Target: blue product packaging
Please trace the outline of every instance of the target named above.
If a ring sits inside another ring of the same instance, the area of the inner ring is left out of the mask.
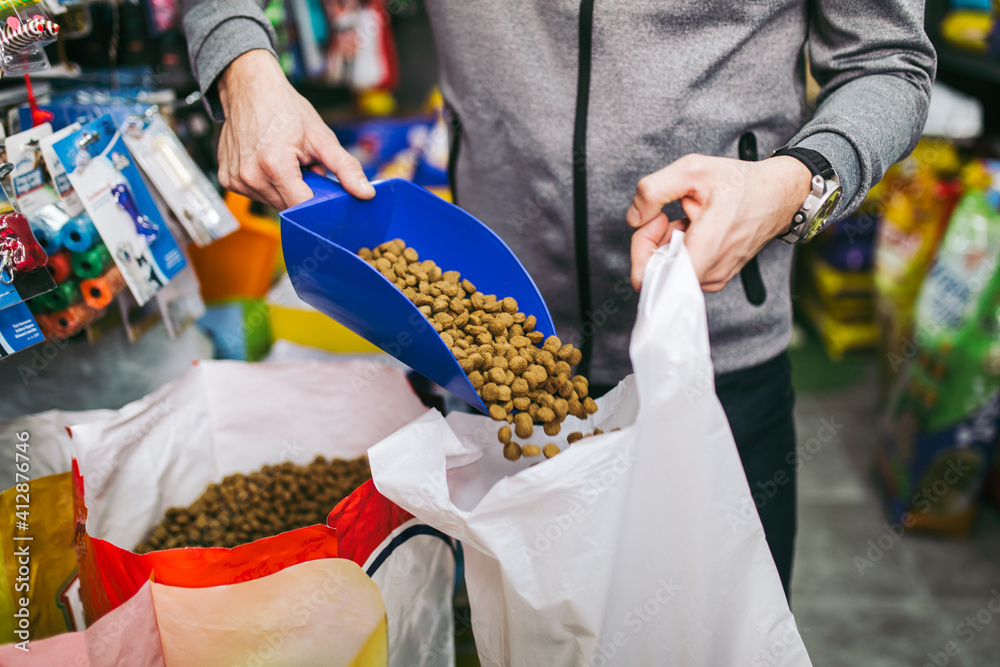
[[[13,354],[43,341],[44,337],[41,331],[25,303],[22,302],[0,311],[0,358]]]
[[[56,156],[65,168],[71,184],[81,200],[98,233],[111,253],[137,303],[143,306],[187,264],[176,241],[173,237],[111,115],[104,115],[54,144]]]

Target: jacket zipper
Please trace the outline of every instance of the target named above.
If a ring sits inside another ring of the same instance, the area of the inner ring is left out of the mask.
[[[572,154],[574,237],[575,257],[578,282],[582,360],[578,367],[577,373],[589,375],[593,351],[594,326],[592,320],[592,290],[590,266],[588,231],[586,141],[589,98],[594,0],[581,0],[579,23],[579,51],[578,78]]]
[[[447,176],[453,204],[458,204],[457,180],[456,175],[460,144],[462,132],[462,123],[460,118],[454,108],[449,104],[445,103],[444,108],[446,121],[448,122],[451,132],[447,170]]]

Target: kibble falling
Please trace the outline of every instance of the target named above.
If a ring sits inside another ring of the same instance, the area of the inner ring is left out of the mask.
[[[512,435],[522,439],[531,438],[536,424],[540,424],[548,437],[557,436],[567,414],[583,419],[597,411],[597,404],[589,395],[589,382],[583,375],[572,375],[572,368],[581,362],[582,352],[554,335],[547,337],[535,329],[537,317],[521,312],[515,298],[484,294],[456,271],[444,271],[431,260],[420,261],[418,253],[399,239],[383,243],[374,249],[363,248],[357,253],[401,290],[427,318],[457,359],[494,420],[508,422],[497,434],[505,457],[510,460],[541,455],[550,458],[561,452],[558,444],[549,443],[543,448],[533,445],[520,445],[512,440]]]

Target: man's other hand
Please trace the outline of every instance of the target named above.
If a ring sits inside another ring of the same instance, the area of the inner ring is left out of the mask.
[[[811,172],[795,158],[782,156],[756,162],[690,154],[639,181],[635,196],[626,216],[628,224],[637,230],[633,235],[631,253],[633,287],[639,291],[646,265],[655,249],[669,242],[673,229],[685,230],[685,243],[703,290],[711,293],[723,289],[742,267],[770,241],[790,228],[793,216],[805,200],[810,188]],[[661,210],[666,203],[679,199],[687,217],[682,220],[669,220]]]

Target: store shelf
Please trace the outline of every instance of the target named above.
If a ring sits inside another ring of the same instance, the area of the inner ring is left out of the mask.
[[[960,49],[945,43],[937,42],[935,46],[938,54],[938,64],[939,76],[943,78],[949,75],[955,75],[974,78],[989,84],[1000,86],[1000,62],[994,61],[981,54]]]
[[[961,49],[946,42],[937,34],[932,31],[930,35],[938,55],[938,63],[937,80],[979,100],[983,105],[984,130],[988,134],[1000,134],[1000,63],[982,54]]]

